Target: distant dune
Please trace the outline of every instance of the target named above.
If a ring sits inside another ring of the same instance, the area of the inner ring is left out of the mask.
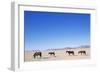
[[[87,47],[82,47],[84,46],[76,48],[72,48],[68,49],[70,48],[55,49],[50,49],[41,51],[39,50],[29,51],[25,51],[24,58],[25,56],[24,60],[25,62],[32,61],[38,61],[51,60],[63,60],[61,59],[65,60],[64,59],[68,60],[77,59],[86,59],[90,58],[90,48],[86,46]],[[68,51],[70,52],[65,52]],[[35,59],[34,57],[35,54]]]

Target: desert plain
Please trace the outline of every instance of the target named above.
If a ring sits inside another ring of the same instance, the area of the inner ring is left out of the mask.
[[[56,60],[69,60],[82,59],[89,59],[90,57],[90,48],[68,48],[70,49],[66,48],[64,49],[55,49],[41,50],[43,51],[38,50],[26,51],[24,53],[24,60],[25,62],[36,61],[43,61]],[[34,54],[37,52],[41,52],[41,57],[37,55],[34,59]],[[74,53],[75,54],[71,53],[70,54],[65,51],[73,51]],[[85,51],[86,53],[87,54],[81,53],[77,53],[80,51]],[[49,52],[54,53],[54,55],[52,54],[48,54],[51,53]]]

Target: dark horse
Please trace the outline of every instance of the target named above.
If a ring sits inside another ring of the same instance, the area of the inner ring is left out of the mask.
[[[37,57],[35,56],[40,56],[41,59],[42,55],[42,52],[35,52],[33,56],[34,56],[35,59]]]
[[[50,52],[47,54],[55,56],[55,52]]]
[[[71,54],[74,55],[74,51],[66,51],[66,54],[67,52],[70,56]]]
[[[78,54],[82,54],[80,55],[85,54],[86,56],[86,51],[78,51]]]

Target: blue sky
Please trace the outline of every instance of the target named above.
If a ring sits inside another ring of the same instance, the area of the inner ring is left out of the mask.
[[[90,45],[90,14],[71,13],[64,13],[50,12],[28,11],[24,11],[24,37],[25,50],[43,50],[53,48],[59,48],[70,47],[74,47],[82,45]]]

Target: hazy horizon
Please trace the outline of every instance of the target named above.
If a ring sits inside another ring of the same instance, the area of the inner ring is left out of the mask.
[[[63,13],[51,12],[47,12],[31,11],[24,11],[24,32],[25,50],[36,50],[40,49],[43,50],[51,48],[56,48],[71,47],[75,47],[83,45],[89,45],[90,47],[90,14],[74,13]]]
[[[49,48],[43,49],[37,48],[39,49],[33,49],[33,48],[25,50],[26,51],[39,51],[42,50],[40,51],[49,50],[56,50],[54,49],[58,50],[61,49],[59,50],[64,49],[73,49],[84,48],[85,49],[90,48],[90,45],[82,45],[80,46],[72,47],[68,47],[56,48]],[[89,47],[84,47],[87,46]]]

